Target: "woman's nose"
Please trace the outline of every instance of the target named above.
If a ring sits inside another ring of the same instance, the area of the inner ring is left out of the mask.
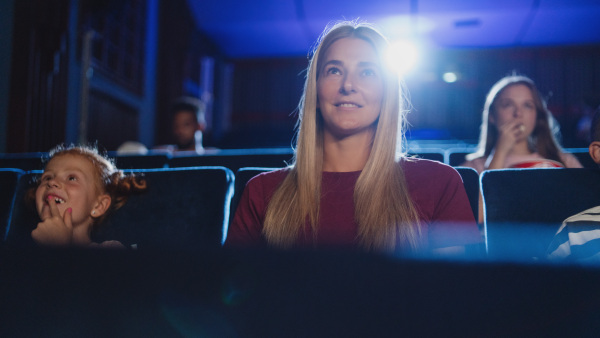
[[[342,85],[340,89],[340,93],[344,94],[348,94],[354,92],[355,90],[353,81],[350,76],[346,75],[343,80]]]

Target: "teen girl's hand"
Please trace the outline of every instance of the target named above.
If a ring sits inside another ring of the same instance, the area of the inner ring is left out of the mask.
[[[31,235],[35,242],[39,244],[51,246],[66,246],[71,244],[73,235],[72,220],[72,209],[68,208],[64,213],[64,216],[61,217],[58,207],[54,198],[49,198],[48,201],[50,208],[50,216],[45,218],[42,222],[38,223],[37,228],[32,231]]]
[[[517,143],[521,142],[526,139],[526,134],[527,127],[520,121],[516,120],[512,120],[497,127],[499,133],[494,152],[493,157],[486,169],[500,169],[504,168],[505,161],[508,155],[513,149]]]
[[[526,128],[524,124],[520,121],[516,120],[512,120],[498,127],[499,137],[496,146],[495,153],[503,152],[507,153],[511,151],[514,146],[517,142],[522,140],[525,134]]]

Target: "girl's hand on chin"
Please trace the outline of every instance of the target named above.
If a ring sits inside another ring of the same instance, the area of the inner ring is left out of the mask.
[[[496,151],[503,151],[509,152],[523,134],[525,130],[525,126],[520,122],[514,120],[500,126],[498,129],[499,135],[496,147]]]
[[[61,217],[55,199],[49,199],[48,201],[50,208],[50,216],[38,224],[36,229],[32,231],[31,236],[36,243],[49,246],[67,246],[71,244],[73,235],[72,226],[72,209],[68,208],[65,212],[63,217]]]

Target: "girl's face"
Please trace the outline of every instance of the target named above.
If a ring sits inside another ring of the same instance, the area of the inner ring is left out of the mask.
[[[42,221],[51,217],[48,199],[53,199],[57,204],[61,217],[64,217],[64,213],[68,208],[72,208],[72,219],[73,227],[86,223],[91,224],[93,217],[100,216],[100,210],[94,211],[98,207],[100,194],[97,190],[97,180],[93,164],[87,159],[81,156],[69,154],[65,154],[52,158],[47,164],[36,192],[36,207],[39,215]]]
[[[494,105],[495,114],[490,115],[490,121],[498,127],[508,123],[515,123],[523,125],[525,129],[523,133],[520,134],[522,138],[526,139],[534,130],[536,123],[536,118],[537,112],[532,92],[529,87],[523,84],[515,84],[507,87],[502,90]]]
[[[322,65],[317,82],[317,102],[323,118],[325,127],[325,132],[338,138],[360,133],[366,131],[371,132],[380,114],[383,95],[383,85],[382,70],[379,59],[371,44],[361,39],[355,38],[343,38],[334,42],[328,49],[320,61]]]

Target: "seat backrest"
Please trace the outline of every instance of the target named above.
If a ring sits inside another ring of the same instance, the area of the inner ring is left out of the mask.
[[[4,234],[9,221],[10,215],[19,178],[25,173],[23,170],[10,168],[1,168],[0,171],[0,230],[2,234]]]
[[[168,162],[169,156],[166,154],[148,154],[146,155],[118,155],[114,156],[115,163],[117,168],[124,169],[142,169],[165,168]]]
[[[599,168],[598,164],[594,162],[589,153],[589,149],[587,148],[568,148],[564,149],[565,152],[573,154],[578,160],[582,165],[584,168],[595,169]]]
[[[484,204],[484,215],[487,253],[490,258],[526,260],[544,259],[547,248],[557,230],[565,219],[582,211],[600,204],[600,169],[539,168],[537,169],[509,169],[485,171],[481,176],[481,181]]]
[[[227,231],[230,201],[233,193],[234,174],[225,167],[198,167],[194,168],[160,169],[145,169],[130,171],[142,176],[146,180],[148,188],[145,193],[130,196],[126,204],[107,218],[104,223],[93,235],[94,240],[99,241],[112,239],[120,241],[129,246],[135,245],[139,250],[156,249],[173,249],[185,251],[220,246],[224,241]],[[28,246],[33,244],[30,235],[38,221],[34,211],[29,209],[22,202],[15,207],[6,238],[7,245],[16,246]],[[17,197],[22,201],[28,182],[23,178]]]
[[[0,154],[0,168],[16,168],[21,169],[25,171],[34,170],[42,170],[44,165],[42,159],[48,154],[43,152],[33,152],[35,153],[30,153]]]
[[[454,148],[449,148],[445,150],[446,163],[451,166],[459,166],[466,161],[466,155],[473,153],[476,149],[473,147],[456,147]]]
[[[479,214],[479,203],[480,185],[479,174],[475,169],[467,167],[455,167],[455,168],[461,176],[465,189],[475,220],[478,220]]]
[[[287,166],[287,163],[293,158],[293,153],[291,149],[252,149],[248,150],[222,150],[215,154],[189,155],[174,155],[169,161],[167,166],[172,167],[205,166],[224,166],[236,173],[239,168],[246,167],[266,167],[281,168]]]
[[[407,155],[409,156],[413,156],[419,158],[432,160],[437,161],[444,163],[444,150],[440,148],[420,148],[422,149],[417,149],[413,151],[409,151]]]
[[[3,239],[6,246],[17,247],[31,247],[35,245],[31,237],[31,231],[36,227],[39,220],[35,206],[26,204],[26,196],[28,191],[36,186],[36,178],[40,176],[42,172],[40,169],[23,173],[19,178],[15,190],[14,199],[9,217],[7,226],[5,230]]]

